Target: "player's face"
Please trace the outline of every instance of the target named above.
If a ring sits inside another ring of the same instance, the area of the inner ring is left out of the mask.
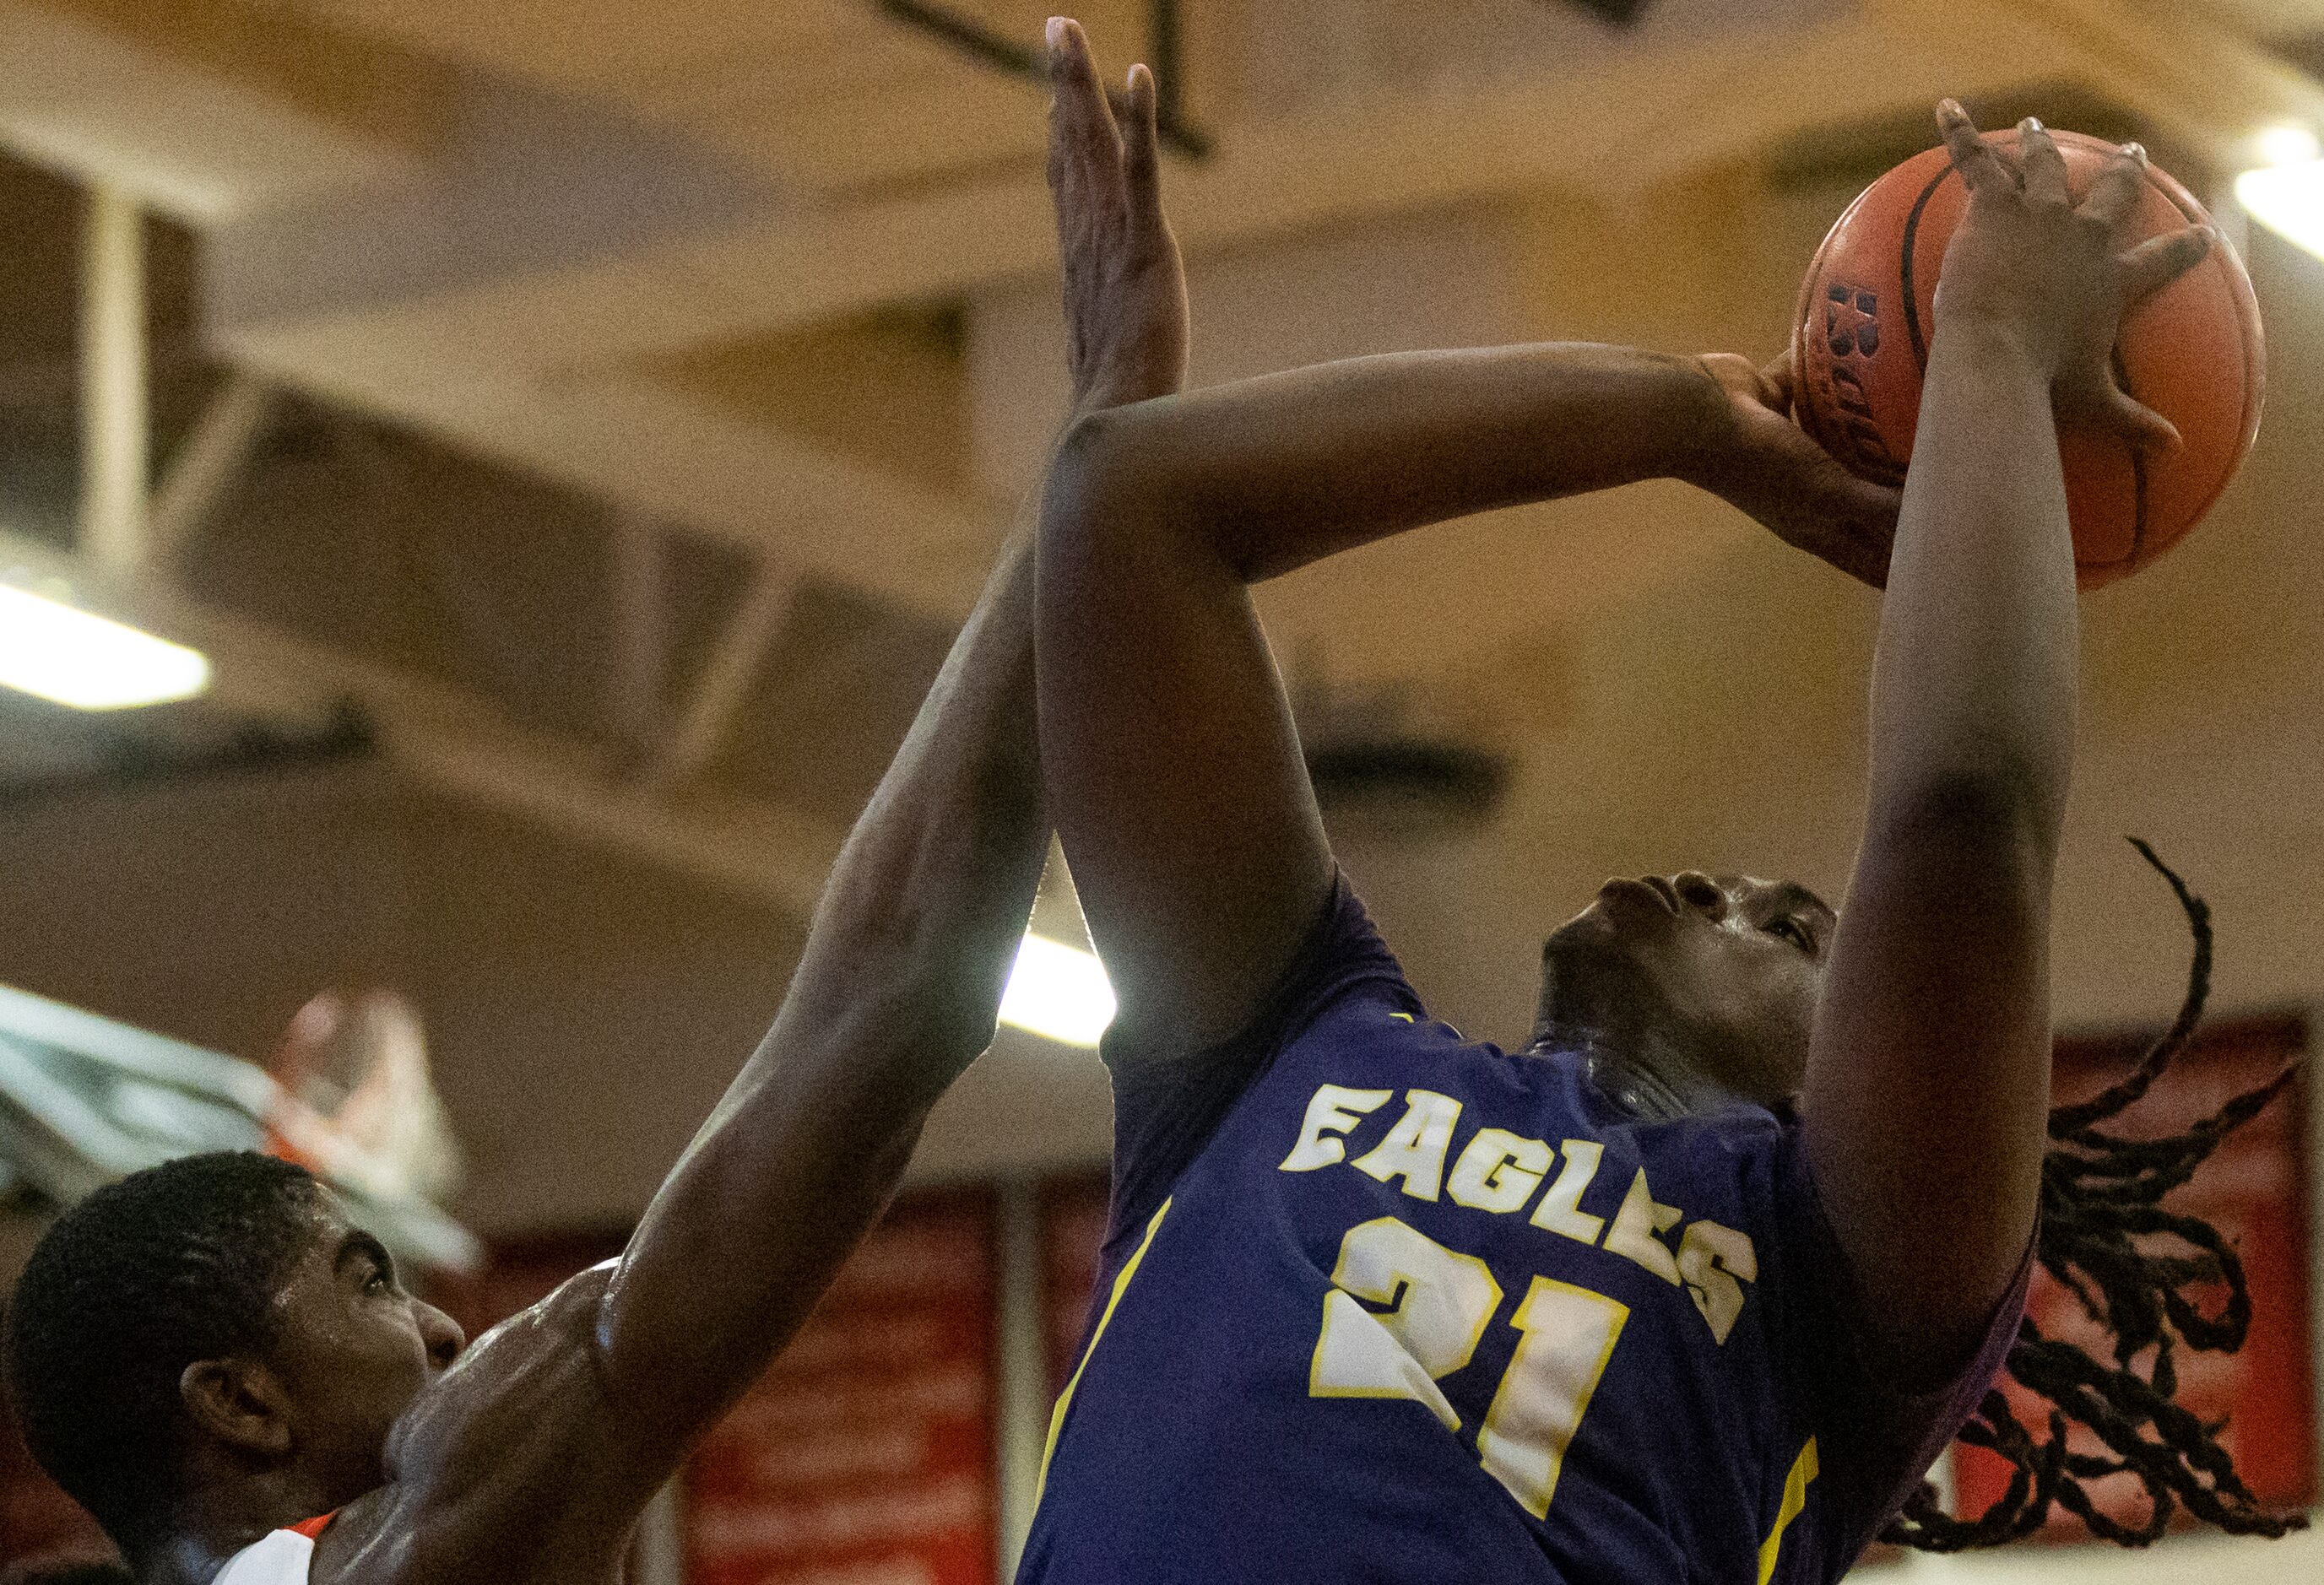
[[[1647,1052],[1681,1062],[1723,1091],[1766,1103],[1786,1099],[1801,1090],[1817,993],[1837,921],[1832,910],[1803,886],[1686,871],[1674,876],[1609,880],[1589,907],[1554,933],[1545,945],[1540,1027],[1549,1036],[1589,1035],[1626,1054]]]
[[[266,1356],[294,1405],[293,1435],[301,1461],[318,1474],[337,1501],[344,1501],[382,1482],[382,1457],[389,1431],[422,1388],[448,1366],[466,1343],[461,1329],[447,1315],[403,1290],[390,1256],[375,1239],[353,1225],[327,1193],[312,1216],[313,1237],[275,1302],[277,1328]]]

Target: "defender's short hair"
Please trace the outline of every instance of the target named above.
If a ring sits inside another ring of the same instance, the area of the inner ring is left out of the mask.
[[[174,1484],[189,1422],[180,1396],[180,1378],[190,1363],[263,1348],[269,1341],[271,1304],[303,1248],[320,1185],[305,1168],[254,1152],[185,1156],[130,1175],[97,1192],[62,1215],[36,1245],[7,1308],[7,1379],[25,1442],[41,1466],[126,1549],[154,1525]]]

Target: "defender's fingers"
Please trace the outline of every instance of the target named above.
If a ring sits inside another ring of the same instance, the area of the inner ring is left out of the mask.
[[[1157,98],[1155,81],[1148,69],[1141,63],[1130,69],[1126,92],[1126,111],[1121,117],[1125,169],[1131,217],[1138,222],[1159,226],[1163,217],[1159,172]]]
[[[1080,25],[1069,18],[1053,17],[1048,23],[1049,75],[1053,96],[1053,138],[1063,142],[1066,157],[1095,165],[1102,173],[1118,172],[1120,156],[1120,142],[1093,56]]]
[[[2118,230],[2135,213],[2145,185],[2147,161],[2144,146],[2135,143],[2123,146],[2116,157],[2109,159],[2095,180],[2080,211]]]
[[[1062,19],[1051,18],[1047,32],[1047,70],[1052,92],[1047,108],[1046,176],[1054,198],[1062,198],[1068,175],[1069,153],[1077,137],[1077,122],[1063,48]]]
[[[2071,203],[2067,171],[2062,155],[2047,130],[2036,117],[2028,116],[2019,124],[2019,169],[2026,198],[2038,203],[2065,205]]]
[[[2135,303],[2163,288],[2200,262],[2209,253],[2217,235],[2210,226],[2191,227],[2147,240],[2124,255],[2125,284],[2127,300]]]
[[[1971,193],[2015,186],[2015,179],[1984,141],[1965,109],[1955,99],[1941,100],[1937,109],[1937,124],[1954,167]]]

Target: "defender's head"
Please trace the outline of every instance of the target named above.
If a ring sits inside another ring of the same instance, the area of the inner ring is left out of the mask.
[[[1690,871],[1674,876],[1609,880],[1591,906],[1556,930],[1544,945],[1544,980],[1534,1031],[1536,1042],[1591,1043],[1627,1061],[1683,1064],[1685,1072],[1656,1075],[1675,1087],[1708,1088],[1765,1104],[1788,1100],[1802,1088],[1814,1009],[1837,920],[1832,909],[1802,885]]]
[[[133,1554],[184,1522],[205,1491],[268,1479],[322,1513],[379,1484],[387,1433],[418,1392],[456,1355],[466,1340],[450,1318],[401,1290],[385,1249],[349,1221],[343,1204],[305,1169],[254,1153],[217,1153],[174,1160],[105,1187],[64,1214],[38,1244],[9,1303],[6,1340],[9,1382],[28,1444],[42,1466]]]

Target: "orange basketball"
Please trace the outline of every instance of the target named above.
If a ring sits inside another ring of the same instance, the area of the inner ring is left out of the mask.
[[[2258,427],[2264,380],[2264,341],[2251,281],[2231,249],[2221,240],[2193,269],[2135,307],[2124,318],[2116,354],[2116,376],[2126,392],[2177,425],[2185,445],[2178,453],[2142,452],[2115,436],[2061,425],[2060,437],[2080,585],[2089,589],[2139,569],[2171,547],[2210,509],[2249,449]],[[1941,147],[1906,161],[1873,183],[1840,217],[1818,251],[1803,284],[1794,336],[1799,422],[1822,447],[1862,478],[1900,484],[1909,460],[1931,339],[1936,284],[1947,244],[1968,204],[1965,189]],[[2206,212],[2176,180],[2153,167],[2129,231],[2132,242],[2209,220]],[[2053,132],[2079,200],[2116,147],[2082,134]],[[2014,154],[2016,133],[1993,134],[1989,141]]]

